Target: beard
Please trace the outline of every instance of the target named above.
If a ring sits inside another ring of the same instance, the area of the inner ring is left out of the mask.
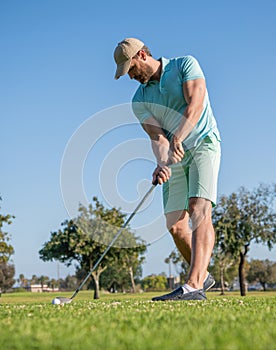
[[[145,64],[145,66],[144,64],[141,70],[140,68],[140,71],[138,75],[133,78],[138,81],[142,84],[144,84],[150,81],[153,74],[154,74],[153,69],[149,66]]]

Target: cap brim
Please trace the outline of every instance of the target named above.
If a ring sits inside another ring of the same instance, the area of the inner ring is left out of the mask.
[[[119,78],[127,73],[130,67],[131,61],[131,59],[130,59],[126,61],[124,61],[124,62],[117,65],[117,69],[115,74],[115,78],[116,80],[119,79]]]

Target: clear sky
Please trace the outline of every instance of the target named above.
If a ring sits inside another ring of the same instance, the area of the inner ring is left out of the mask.
[[[1,212],[14,214],[16,218],[8,230],[12,236],[12,243],[15,248],[14,262],[17,276],[22,273],[29,278],[33,274],[57,277],[57,264],[39,261],[38,252],[42,245],[78,205],[83,198],[90,199],[95,195],[107,205],[118,205],[126,212],[131,212],[148,187],[154,165],[146,136],[132,114],[128,105],[137,87],[137,83],[125,77],[114,81],[115,65],[113,59],[113,51],[118,42],[127,37],[139,37],[150,47],[154,57],[172,57],[190,54],[198,58],[206,77],[210,99],[222,136],[222,160],[219,183],[219,194],[228,194],[242,186],[252,189],[261,182],[268,183],[275,181],[276,167],[274,152],[276,145],[275,135],[276,121],[275,87],[276,73],[276,1],[201,1],[187,2],[178,0],[171,2],[149,1],[130,2],[126,1],[106,2],[59,0],[35,1],[12,0],[0,2],[0,61],[1,173],[0,178]],[[169,271],[163,260],[174,247],[160,215],[162,209],[160,188],[157,188],[149,203],[133,222],[133,226],[150,244],[143,275]],[[276,249],[270,252],[264,246],[252,247],[249,257],[276,260]],[[75,270],[59,265],[60,275],[65,276]],[[82,187],[83,193],[79,193],[78,186]]]

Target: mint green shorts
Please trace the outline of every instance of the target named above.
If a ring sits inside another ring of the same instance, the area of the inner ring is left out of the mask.
[[[213,133],[203,139],[198,146],[185,152],[185,155],[182,162],[175,164],[171,166],[172,174],[171,178],[167,182],[163,184],[163,197],[164,213],[167,213],[180,210],[188,210],[189,206],[189,198],[194,197],[198,197],[207,199],[211,201],[213,206],[216,206],[217,192],[217,186],[221,152],[220,149],[220,142]]]

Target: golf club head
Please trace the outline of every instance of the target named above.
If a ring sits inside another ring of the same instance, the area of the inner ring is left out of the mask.
[[[68,304],[72,302],[72,299],[71,298],[61,297],[57,297],[54,299],[58,299],[60,302],[60,304]]]

